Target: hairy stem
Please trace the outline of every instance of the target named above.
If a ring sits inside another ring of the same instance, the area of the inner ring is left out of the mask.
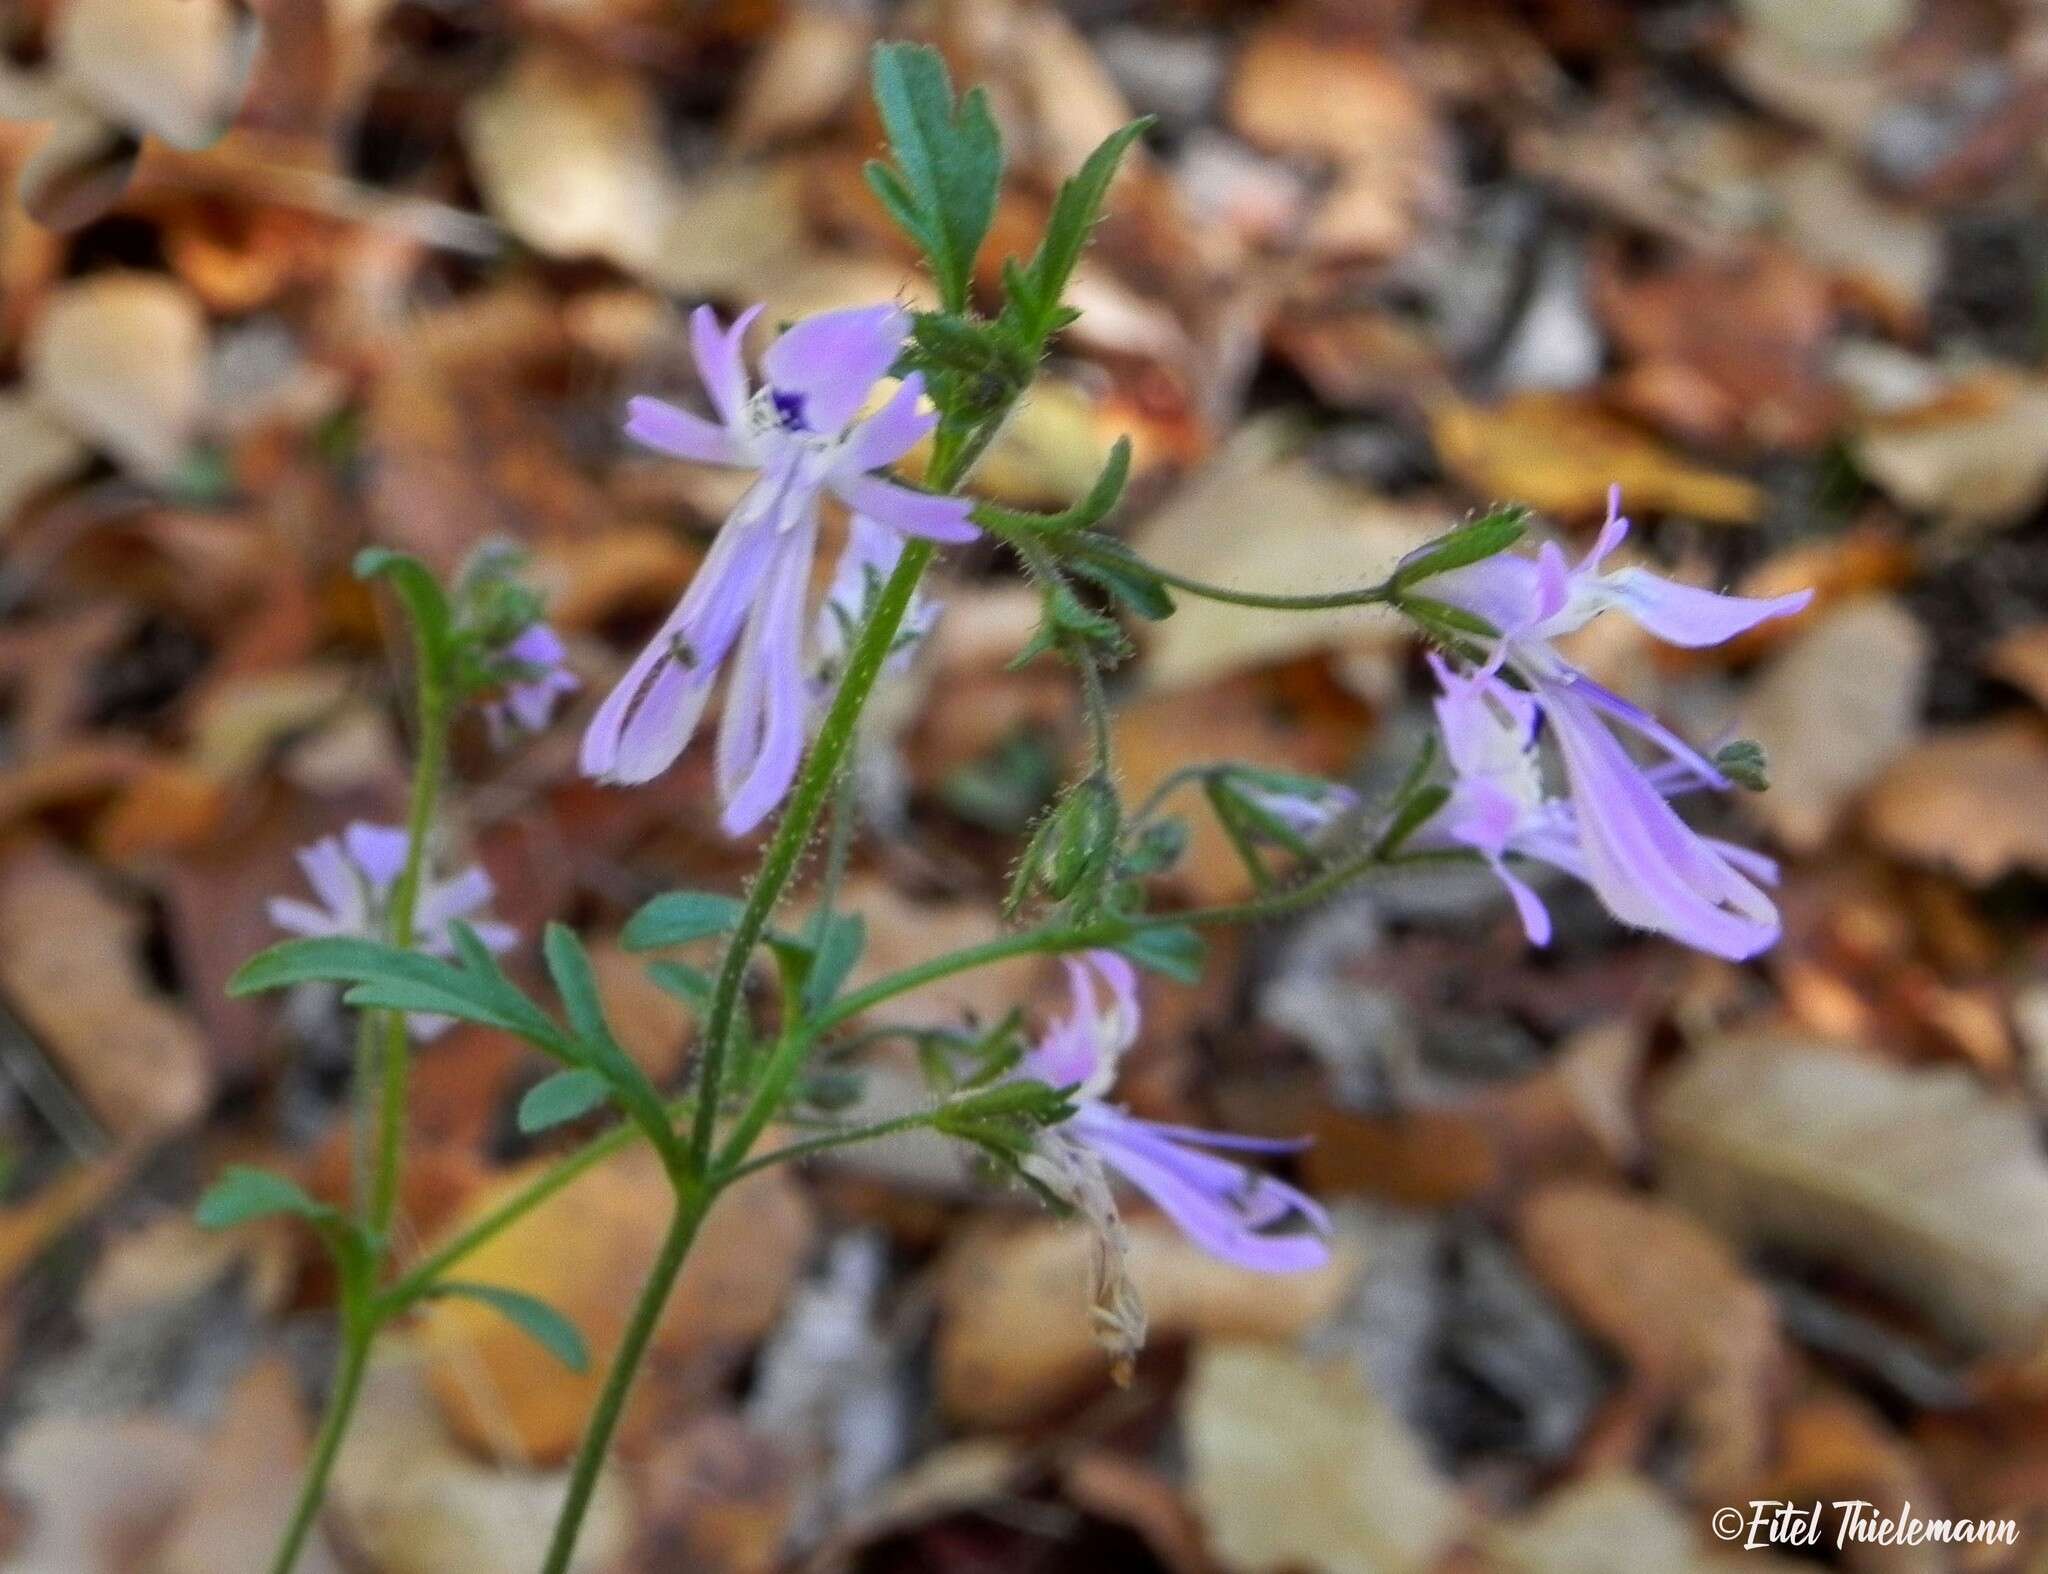
[[[450,718],[447,677],[435,655],[423,649],[420,670],[420,734],[407,819],[407,849],[405,861],[393,888],[387,922],[389,944],[400,950],[410,949],[415,939],[415,920],[424,873],[427,848],[446,759]],[[405,1131],[410,1057],[405,1014],[391,1011],[385,1018],[378,1142],[369,1211],[364,1223],[380,1243],[388,1233],[396,1208]]]
[[[554,1530],[541,1574],[566,1574],[596,1484],[638,1369],[685,1261],[690,1246],[716,1192],[709,1186],[694,1182],[678,1191],[676,1214],[632,1312],[572,1466],[568,1492]]]
[[[854,736],[860,713],[889,654],[917,583],[934,551],[929,541],[913,540],[907,546],[868,615],[831,704],[769,845],[724,953],[704,1031],[704,1051],[689,1150],[691,1171],[700,1178],[709,1172],[721,1081],[749,962],[808,844]]]
[[[288,1524],[271,1562],[271,1574],[291,1574],[318,1517],[330,1477],[360,1393],[377,1324],[373,1318],[352,1316],[345,1320],[344,1344],[334,1382]]]

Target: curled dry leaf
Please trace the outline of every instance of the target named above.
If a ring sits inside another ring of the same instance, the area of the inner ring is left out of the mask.
[[[2029,1346],[2048,1322],[2048,1262],[2037,1248],[2048,1226],[2048,1169],[2024,1105],[1989,1093],[1963,1070],[1902,1070],[1837,1046],[1802,1039],[1725,1039],[1698,1052],[1662,1092],[1654,1113],[1662,1189],[1744,1247],[1769,1247],[1849,1269],[1917,1310],[1948,1335],[1972,1348]]]
[[[87,870],[46,846],[25,843],[0,866],[0,986],[42,1049],[52,1058],[98,1119],[119,1135],[159,1135],[198,1116],[210,1096],[212,1075],[206,1041],[186,1013],[155,990],[142,970],[140,913],[110,896]]]
[[[940,1401],[949,1415],[966,1426],[992,1427],[1021,1424],[1109,1379],[1107,1364],[1090,1322],[1088,1287],[1094,1242],[1086,1229],[1060,1222],[1038,1221],[1023,1229],[972,1233],[950,1252],[940,1281],[937,1367]],[[1333,1314],[1360,1264],[1359,1250],[1341,1242],[1329,1267],[1306,1273],[1266,1277],[1207,1256],[1162,1218],[1126,1218],[1131,1244],[1130,1270],[1146,1306],[1153,1343],[1179,1337],[1290,1341]]]
[[[2048,874],[2048,730],[2032,718],[2012,717],[1937,732],[1894,763],[1870,791],[1862,816],[1867,833],[1880,845],[1899,857],[1949,868],[1974,883],[1988,883],[2019,869]]]
[[[145,478],[160,479],[179,465],[199,427],[203,412],[207,327],[198,301],[180,283],[160,274],[109,271],[69,283],[53,291],[30,331],[23,351],[30,390],[44,408]]]
[[[1536,1274],[1589,1331],[1623,1355],[1636,1391],[1637,1422],[1643,1443],[1673,1407],[1684,1417],[1688,1476],[1702,1500],[1734,1491],[1768,1460],[1773,1392],[1786,1376],[1786,1358],[1771,1298],[1742,1268],[1725,1244],[1696,1222],[1664,1204],[1582,1184],[1560,1183],[1541,1190],[1521,1209],[1521,1243]]]
[[[123,194],[139,160],[142,144],[135,134],[80,106],[69,104],[31,157],[22,167],[17,188],[24,208],[36,222],[52,230],[74,230],[104,215]]]
[[[1918,737],[1933,644],[1917,619],[1892,597],[1875,596],[1856,600],[1824,616],[1771,661],[1743,699],[1739,732],[1762,743],[1769,759],[1771,791],[1749,800],[1749,806],[1787,848],[1809,853],[1825,843],[1847,803]]]
[[[1751,524],[1761,511],[1762,493],[1752,483],[1691,464],[1644,432],[1578,395],[1531,391],[1489,408],[1447,398],[1432,413],[1432,433],[1440,459],[1477,497],[1517,499],[1542,512],[1569,518],[1597,517],[1604,508],[1609,486],[1619,483],[1632,510],[1676,512],[1723,524]]]
[[[1316,1362],[1290,1350],[1243,1343],[1223,1343],[1205,1348],[1197,1355],[1184,1403],[1183,1420],[1194,1504],[1209,1529],[1212,1549],[1224,1568],[1236,1574],[1353,1574],[1416,1574],[1433,1567],[1466,1527],[1468,1514],[1452,1486],[1433,1466],[1422,1443],[1348,1361]]]

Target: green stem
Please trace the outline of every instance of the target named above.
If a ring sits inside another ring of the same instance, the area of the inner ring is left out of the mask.
[[[799,1160],[826,1151],[930,1126],[939,1118],[939,1110],[924,1110],[861,1127],[831,1132],[780,1147],[749,1159],[720,1174],[720,1184],[729,1184],[777,1164]]]
[[[429,650],[422,631],[420,659],[420,734],[406,827],[408,841],[405,860],[393,889],[388,916],[388,941],[396,949],[409,950],[415,941],[415,919],[448,744],[449,698],[447,678],[439,653]],[[384,1041],[378,1142],[369,1213],[365,1224],[380,1243],[387,1236],[396,1210],[406,1121],[410,1056],[404,1013],[387,1013]]]
[[[1091,555],[1132,566],[1161,582],[1202,599],[1251,608],[1290,611],[1328,610],[1390,603],[1394,596],[1390,582],[1385,582],[1353,590],[1306,594],[1264,593],[1217,585],[1159,566],[1120,544],[1101,537],[1102,545],[1089,544]]]
[[[323,1418],[301,1483],[290,1521],[271,1562],[271,1574],[291,1574],[316,1521],[325,1496],[326,1488],[360,1393],[377,1324],[371,1316],[351,1316],[345,1319],[344,1347]]]
[[[695,1182],[679,1191],[675,1217],[632,1312],[572,1466],[567,1496],[556,1524],[541,1574],[566,1574],[589,1503],[638,1369],[682,1268],[690,1246],[715,1193],[713,1187]]]
[[[891,649],[915,588],[935,549],[926,540],[909,541],[864,624],[828,712],[801,771],[725,951],[707,1019],[690,1148],[691,1168],[700,1177],[709,1171],[722,1075],[749,961],[806,848],[855,733],[859,715]]]

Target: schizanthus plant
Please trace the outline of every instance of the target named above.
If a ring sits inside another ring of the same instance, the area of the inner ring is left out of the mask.
[[[715,946],[715,969],[663,957],[649,973],[699,1018],[699,1058],[680,1088],[657,1088],[614,1036],[583,942],[557,923],[539,937],[552,1005],[506,972],[519,937],[482,915],[492,893],[480,869],[436,874],[451,731],[473,709],[501,746],[543,729],[579,683],[510,553],[481,552],[450,588],[402,553],[364,552],[358,572],[389,584],[411,620],[420,747],[404,826],[353,825],[300,855],[316,903],[281,893],[271,916],[295,936],[245,965],[236,992],[338,984],[363,1023],[355,1089],[356,1197],[342,1210],[264,1171],[230,1170],[200,1204],[209,1225],[293,1213],[317,1229],[336,1262],[343,1347],[322,1429],[274,1569],[288,1572],[311,1532],[379,1332],[430,1296],[469,1295],[511,1318],[560,1360],[587,1360],[578,1330],[531,1297],[459,1277],[467,1255],[628,1141],[652,1148],[675,1195],[671,1224],[600,1388],[543,1568],[565,1571],[627,1397],[698,1228],[725,1188],[764,1167],[918,1128],[960,1141],[1093,1233],[1095,1326],[1120,1373],[1145,1338],[1119,1188],[1139,1194],[1208,1254],[1253,1273],[1313,1271],[1330,1261],[1335,1222],[1315,1200],[1269,1169],[1301,1144],[1162,1123],[1116,1101],[1118,1070],[1141,1033],[1141,970],[1186,983],[1200,974],[1203,929],[1285,916],[1392,869],[1467,860],[1495,873],[1535,945],[1552,933],[1539,882],[1557,874],[1586,883],[1619,921],[1734,961],[1757,955],[1779,932],[1767,857],[1690,829],[1673,801],[1761,781],[1753,745],[1704,754],[1569,663],[1556,642],[1613,611],[1674,645],[1711,646],[1806,603],[1722,596],[1610,561],[1628,531],[1617,501],[1590,554],[1574,565],[1553,542],[1524,554],[1522,511],[1501,508],[1446,534],[1372,584],[1288,597],[1206,584],[1147,563],[1105,527],[1121,498],[1131,449],[1120,442],[1089,494],[1061,514],[1026,514],[959,494],[1073,312],[1062,300],[1136,123],[1110,138],[1059,191],[1037,250],[989,275],[977,268],[1001,185],[1001,142],[979,91],[956,98],[936,55],[892,44],[876,54],[876,94],[893,159],[867,171],[876,197],[923,254],[939,305],[921,312],[892,301],[808,316],[770,335],[757,305],[727,323],[701,305],[690,321],[704,410],[642,397],[628,406],[625,434],[669,458],[752,476],[679,603],[594,710],[582,733],[582,772],[621,791],[658,777],[688,749],[723,680],[713,760],[723,830],[741,838],[774,821],[744,896],[693,890],[657,894],[624,927],[630,951]],[[837,898],[858,805],[845,769],[877,678],[910,660],[934,613],[921,582],[940,547],[995,539],[1037,586],[1042,618],[1020,660],[1048,654],[1071,666],[1089,723],[1087,758],[1026,838],[1008,894],[1009,933],[851,987],[867,931]],[[1118,794],[1106,674],[1129,652],[1126,621],[1171,616],[1177,593],[1287,612],[1342,607],[1408,619],[1429,643],[1440,740],[1380,803],[1335,782],[1227,762],[1192,762],[1135,809]],[[556,1068],[520,1102],[519,1127],[533,1137],[605,1112],[614,1120],[471,1228],[399,1270],[391,1253],[406,1126],[408,1037],[455,1018],[517,1036]],[[891,1002],[937,980],[1026,955],[1060,960],[1067,1006],[1029,1036],[1021,1015],[939,1031],[889,1021]],[[1189,834],[1168,801],[1193,786],[1246,867],[1249,900],[1187,911],[1153,905]],[[930,1085],[924,1108],[862,1123],[842,1087],[855,1049],[881,1035],[916,1044]],[[810,918],[790,929],[777,915],[827,817],[834,832]],[[824,594],[812,603],[815,559],[830,526],[845,540]],[[772,971],[776,1010],[752,1012],[749,975]],[[771,1129],[807,1133],[761,1152]]]

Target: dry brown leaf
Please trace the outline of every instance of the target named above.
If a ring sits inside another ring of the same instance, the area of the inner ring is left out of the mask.
[[[1545,513],[1573,519],[1598,516],[1605,508],[1609,485],[1620,484],[1628,506],[1637,511],[1682,513],[1718,523],[1752,524],[1762,507],[1762,493],[1749,482],[1692,465],[1646,433],[1578,395],[1530,391],[1488,408],[1448,398],[1432,412],[1432,433],[1440,459],[1475,496],[1488,500],[1514,499]]]
[[[1787,1375],[1774,1304],[1723,1243],[1694,1221],[1658,1202],[1581,1184],[1547,1186],[1522,1207],[1520,1241],[1534,1271],[1586,1329],[1621,1353],[1640,1392],[1644,1426],[1653,1427],[1670,1406],[1680,1409],[1689,1446],[1688,1477],[1701,1501],[1734,1491],[1768,1460],[1773,1392]]]
[[[1444,205],[1443,144],[1434,105],[1397,59],[1368,44],[1321,36],[1283,20],[1259,29],[1240,56],[1226,107],[1231,122],[1251,141],[1272,150],[1329,160],[1340,167],[1340,176],[1311,226],[1310,249],[1332,256],[1391,256],[1411,241],[1419,215]]]
[[[683,1002],[654,983],[647,974],[647,957],[625,951],[614,938],[591,938],[588,949],[607,1017],[618,1040],[657,1087],[670,1084],[682,1069],[684,1053],[689,1045],[695,1016]]]
[[[1083,1227],[1048,1221],[1009,1231],[985,1230],[963,1238],[950,1253],[941,1280],[937,1372],[941,1403],[950,1416],[968,1426],[1018,1425],[1108,1378],[1108,1366],[1090,1321],[1089,1278],[1094,1242]],[[1152,1338],[1241,1338],[1283,1341],[1296,1338],[1334,1311],[1361,1261],[1357,1248],[1341,1243],[1329,1267],[1307,1273],[1267,1277],[1221,1262],[1198,1249],[1164,1219],[1145,1215],[1127,1220],[1132,1247],[1130,1270],[1147,1309]]]
[[[1433,1567],[1467,1526],[1468,1511],[1400,1416],[1367,1386],[1362,1372],[1346,1361],[1314,1362],[1290,1350],[1227,1342],[1202,1349],[1196,1358],[1184,1402],[1183,1424],[1190,1463],[1190,1492],[1219,1562],[1234,1574],[1417,1574]]]
[[[212,1073],[205,1040],[190,1017],[147,982],[140,953],[142,918],[133,908],[114,899],[84,868],[45,846],[21,845],[0,866],[0,988],[94,1114],[110,1129],[123,1136],[161,1134],[198,1116],[211,1094]]]
[[[1655,1108],[1660,1183],[1667,1192],[1743,1246],[1769,1246],[1848,1267],[1909,1303],[1952,1337],[1973,1347],[2026,1345],[2048,1324],[2048,1261],[2036,1247],[2048,1225],[2048,1172],[2027,1110],[2016,1101],[1994,1096],[1963,1070],[1901,1070],[1841,1048],[1809,1041],[1760,1038],[1723,1041],[1696,1053],[1664,1089]]]
[[[125,1149],[69,1169],[25,1200],[0,1209],[0,1286],[12,1285],[17,1275],[59,1236],[97,1208],[124,1182],[134,1168],[135,1155]]]
[[[1285,434],[1274,424],[1256,424],[1243,429],[1213,461],[1136,530],[1132,544],[1145,558],[1178,573],[1234,588],[1271,593],[1314,593],[1375,583],[1406,553],[1453,523],[1434,511],[1389,502],[1320,474],[1305,460],[1287,455]],[[1143,673],[1148,690],[1161,694],[1332,646],[1392,647],[1405,639],[1398,623],[1358,608],[1279,614],[1181,595],[1175,616],[1158,627],[1148,647]]]
[[[1774,45],[1815,62],[1838,67],[1878,52],[1896,41],[1910,28],[1918,8],[1916,0],[1833,0],[1817,5],[1810,0],[1738,0],[1737,9],[1748,25]]]
[[[24,1511],[29,1526],[23,1540],[6,1548],[8,1574],[127,1574],[148,1566],[172,1519],[193,1489],[195,1473],[205,1460],[203,1441],[187,1428],[152,1417],[46,1415],[30,1419],[11,1434],[0,1476],[10,1497]]]
[[[150,1565],[151,1574],[264,1574],[292,1509],[308,1438],[308,1426],[292,1370],[281,1359],[269,1356],[248,1367],[237,1380],[197,1476],[196,1490],[157,1560]],[[296,1567],[300,1574],[339,1574],[341,1565],[317,1534],[308,1544]]]
[[[863,914],[867,928],[867,945],[845,984],[849,992],[944,953],[996,940],[1006,929],[992,903],[972,900],[917,901],[880,875],[862,875],[848,881],[840,897],[840,910]],[[1014,1004],[1029,998],[1045,964],[1036,956],[1021,956],[936,981],[892,999],[881,1011],[888,1021],[932,1028],[957,1028],[972,1021],[998,1022]]]
[[[69,0],[60,13],[54,33],[55,54],[67,84],[111,121],[189,150],[204,147],[220,135],[239,108],[254,41],[247,16],[227,0]]]
[[[472,1446],[537,1463],[558,1460],[574,1448],[638,1289],[659,1250],[673,1204],[653,1155],[637,1149],[608,1161],[507,1228],[464,1261],[463,1279],[517,1289],[548,1302],[578,1327],[593,1358],[586,1372],[575,1373],[537,1351],[530,1337],[486,1304],[453,1298],[431,1302],[421,1317],[420,1343],[429,1358],[426,1379],[454,1430]],[[778,1167],[724,1192],[700,1232],[655,1338],[654,1350],[671,1361],[741,1349],[766,1331],[802,1266],[813,1228],[809,1206],[787,1171]],[[532,1177],[522,1169],[473,1195],[450,1234],[495,1207]]]
[[[1706,1533],[1706,1517],[1681,1510],[1643,1478],[1621,1472],[1601,1471],[1563,1484],[1527,1514],[1488,1529],[1483,1536],[1492,1565],[1504,1574],[1746,1574],[1786,1574],[1806,1566],[1759,1550],[1717,1551]]]
[[[671,177],[661,145],[657,112],[646,77],[635,71],[605,66],[565,51],[537,47],[525,51],[498,82],[469,100],[464,111],[465,144],[488,206],[522,240],[548,256],[570,258],[596,255],[634,270],[656,258],[661,228],[670,213]]]
[[[1769,761],[1770,791],[1748,801],[1750,808],[1788,848],[1812,853],[1827,840],[1847,803],[1920,735],[1920,716],[1933,654],[1932,642],[1916,618],[1892,597],[1876,596],[1857,600],[1824,615],[1771,661],[1744,696],[1739,731],[1764,745]]]
[[[775,277],[810,246],[800,203],[801,165],[794,160],[775,163],[743,163],[716,166],[677,188],[668,200],[650,253],[637,261],[638,274],[649,283],[685,299],[709,297],[750,300],[760,291],[763,279]]]
[[[2048,446],[2039,439],[2048,422],[2048,381],[2021,379],[2009,374],[1989,373],[1944,394],[1934,405],[1871,418],[1852,440],[1858,465],[1898,503],[1971,526],[2010,525],[2031,512],[2048,493]]]
[[[47,415],[28,399],[9,393],[0,395],[0,539],[4,539],[18,521],[18,511],[40,494],[82,469],[90,456],[87,446],[68,428]]]
[[[1935,733],[1894,764],[1868,793],[1863,818],[1868,835],[1896,856],[1949,868],[1974,883],[1989,883],[2017,869],[2048,873],[2048,730],[2027,718],[2004,718]]]
[[[1883,320],[1910,330],[1922,320],[1924,309],[1940,277],[1944,240],[1937,220],[1927,211],[1877,197],[1848,159],[1830,150],[1817,148],[1789,159],[1769,173],[1768,182],[1778,204],[1777,220],[1790,244],[1805,258],[1831,274],[1850,295],[1875,307]]]
[[[806,136],[829,127],[863,81],[873,29],[864,15],[836,7],[805,6],[791,11],[754,59],[738,89],[726,124],[733,147],[742,151],[756,150],[779,141]]]
[[[1838,397],[1822,376],[1822,347],[1834,324],[1825,281],[1813,268],[1782,249],[1760,246],[1727,255],[1690,257],[1654,273],[1626,274],[1612,264],[1596,273],[1597,304],[1627,363],[1616,394],[1629,408],[1685,440],[1723,444],[1740,439],[1766,447],[1805,449],[1825,440],[1837,424]]]
[[[387,1331],[379,1340],[348,1440],[340,1455],[330,1489],[329,1510],[347,1543],[381,1574],[466,1574],[526,1568],[544,1545],[566,1492],[567,1472],[537,1472],[516,1458],[496,1467],[463,1451],[448,1433],[427,1390],[427,1358],[409,1341]],[[617,1567],[635,1531],[630,1496],[613,1468],[600,1474],[571,1567],[573,1574],[602,1574]],[[533,1351],[524,1358],[533,1364],[549,1359]]]
[[[207,326],[197,300],[181,284],[161,274],[110,271],[68,283],[53,291],[30,330],[23,352],[30,390],[47,410],[146,478],[160,478],[178,466],[197,431],[203,414]]]

